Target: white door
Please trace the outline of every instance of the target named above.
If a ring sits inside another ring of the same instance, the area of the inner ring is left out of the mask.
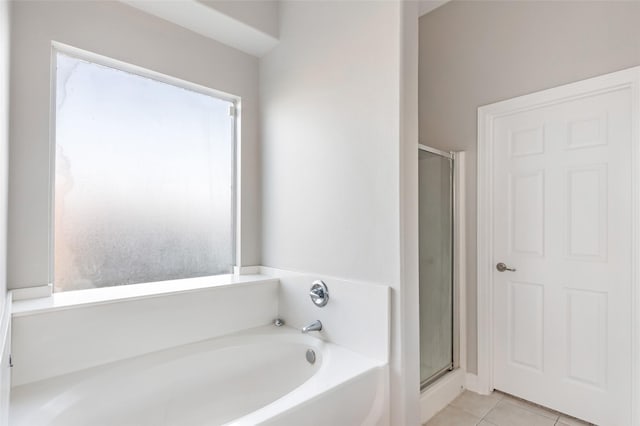
[[[545,98],[553,101],[494,117],[491,154],[493,163],[492,193],[493,197],[493,279],[493,384],[494,388],[600,425],[631,426],[632,282],[632,166],[632,134],[632,89],[628,87],[593,92],[592,85],[584,85],[592,92],[580,93],[580,85],[568,99],[566,87],[545,92]],[[495,265],[501,262],[516,271],[498,271]]]

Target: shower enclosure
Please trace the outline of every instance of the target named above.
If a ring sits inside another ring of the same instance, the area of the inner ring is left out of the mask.
[[[454,367],[454,338],[453,266],[453,155],[420,144],[419,157],[419,294],[420,316],[420,381],[422,390]]]

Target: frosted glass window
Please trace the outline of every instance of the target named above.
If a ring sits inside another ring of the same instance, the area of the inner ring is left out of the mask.
[[[230,113],[231,101],[57,53],[56,79],[54,225],[54,291],[73,290],[230,273],[233,263],[233,200],[234,118]]]

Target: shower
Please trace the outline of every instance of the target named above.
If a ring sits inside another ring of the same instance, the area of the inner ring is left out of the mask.
[[[454,368],[454,313],[453,240],[453,181],[454,155],[420,144],[419,149],[419,295],[420,317],[420,381],[422,390]]]

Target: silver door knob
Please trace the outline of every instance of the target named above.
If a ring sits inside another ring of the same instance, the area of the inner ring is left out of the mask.
[[[511,268],[507,267],[505,263],[504,263],[501,262],[496,265],[496,269],[500,272],[509,271],[515,272],[516,270],[515,268]]]

